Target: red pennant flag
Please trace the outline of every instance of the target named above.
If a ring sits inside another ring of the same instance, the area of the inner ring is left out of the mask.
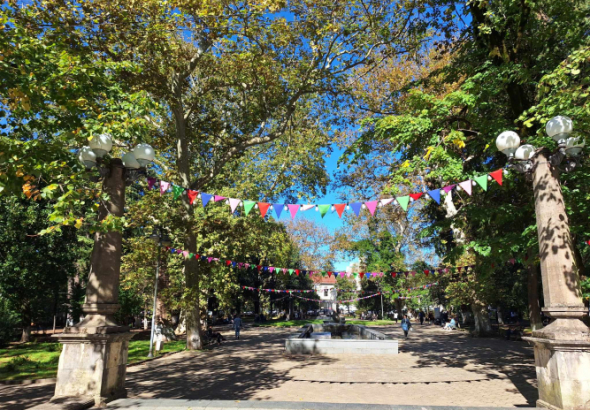
[[[230,260],[226,260],[226,266],[230,266],[231,265],[231,261]]]
[[[270,206],[270,203],[258,202],[258,206],[262,217],[266,217],[265,216]]]
[[[261,265],[257,265],[257,269],[260,273],[262,266]]]
[[[198,260],[200,257],[199,253],[198,255],[197,253],[195,256],[195,260],[196,258]]]
[[[463,267],[458,267],[458,272],[461,272],[462,268]]]
[[[332,274],[332,272],[328,271],[327,273],[330,278]]]
[[[295,270],[296,276],[299,276],[300,271],[298,270],[300,269],[297,269]]]
[[[412,199],[417,200],[424,194],[422,193],[415,193],[413,194],[409,194],[409,195]]]
[[[590,245],[590,241],[589,239],[586,243],[589,245]]]
[[[498,170],[488,174],[500,185],[502,185],[503,181],[503,169],[500,169]]]
[[[340,219],[345,209],[346,205],[347,204],[335,204],[333,205],[339,217]]]
[[[428,276],[429,274],[429,270],[424,270],[425,275]]]
[[[198,191],[194,191],[189,189],[187,192],[187,193],[189,200],[191,206],[197,197],[199,193]]]
[[[392,277],[396,277],[397,273],[396,275],[396,272],[391,272]]]
[[[362,279],[365,274],[366,273],[360,272],[359,275],[361,278]]]

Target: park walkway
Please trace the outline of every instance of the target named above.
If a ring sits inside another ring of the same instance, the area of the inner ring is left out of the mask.
[[[221,346],[205,352],[186,352],[128,368],[127,385],[129,399],[160,399],[307,402],[438,406],[533,407],[537,397],[533,353],[526,343],[493,339],[476,339],[463,332],[444,332],[439,327],[415,325],[408,340],[400,344],[400,354],[396,356],[340,356],[288,357],[283,354],[284,339],[296,329],[257,328],[244,330],[242,341],[231,340],[230,331],[223,333],[230,340]],[[16,410],[37,404],[51,396],[53,385],[43,386],[0,386],[0,407]],[[402,336],[398,325],[378,328],[396,338]],[[121,402],[112,408],[127,408]],[[9,400],[12,393],[14,401]]]

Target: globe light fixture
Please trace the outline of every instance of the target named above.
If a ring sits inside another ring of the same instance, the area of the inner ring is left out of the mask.
[[[564,145],[568,136],[572,132],[573,128],[573,122],[569,117],[558,115],[547,122],[546,127],[546,133],[560,145]]]
[[[516,132],[512,131],[504,131],[497,137],[496,141],[496,145],[499,151],[500,151],[509,157],[512,157],[520,144],[520,138]]]
[[[535,147],[529,144],[526,144],[519,147],[514,154],[515,159],[520,160],[528,160],[532,158],[535,152]]]
[[[152,147],[148,144],[138,144],[132,152],[135,158],[141,167],[145,167],[155,160],[155,153]]]
[[[122,160],[123,164],[126,168],[133,169],[137,169],[142,168],[140,164],[136,159],[132,152],[128,152],[123,155]]]
[[[104,157],[107,153],[111,151],[112,147],[112,137],[108,134],[99,134],[101,135],[96,135],[91,138],[89,145],[90,149],[92,149],[98,158]]]
[[[566,146],[565,151],[567,156],[570,157],[579,155],[583,148],[584,148],[585,144],[581,137],[569,137],[566,141]]]
[[[78,161],[88,169],[92,168],[96,165],[97,161],[97,157],[93,150],[89,147],[86,146],[81,148],[78,152]]]

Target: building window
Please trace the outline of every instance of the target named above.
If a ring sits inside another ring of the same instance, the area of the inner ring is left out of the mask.
[[[328,288],[324,289],[324,296],[327,297],[328,295],[328,289],[326,289]]]

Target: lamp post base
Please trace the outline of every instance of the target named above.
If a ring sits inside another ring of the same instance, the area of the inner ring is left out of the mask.
[[[129,340],[135,335],[129,332],[115,333],[105,332],[103,333],[75,333],[56,335],[57,339],[64,345],[59,361],[55,394],[50,402],[55,404],[75,401],[81,403],[91,401],[94,406],[105,407],[107,402],[127,396],[124,386],[126,373],[127,356]]]
[[[539,399],[536,406],[553,410],[590,410],[590,330],[580,319],[567,319],[559,318],[541,331],[534,332],[532,337],[523,338],[534,345],[535,364],[538,383]]]

